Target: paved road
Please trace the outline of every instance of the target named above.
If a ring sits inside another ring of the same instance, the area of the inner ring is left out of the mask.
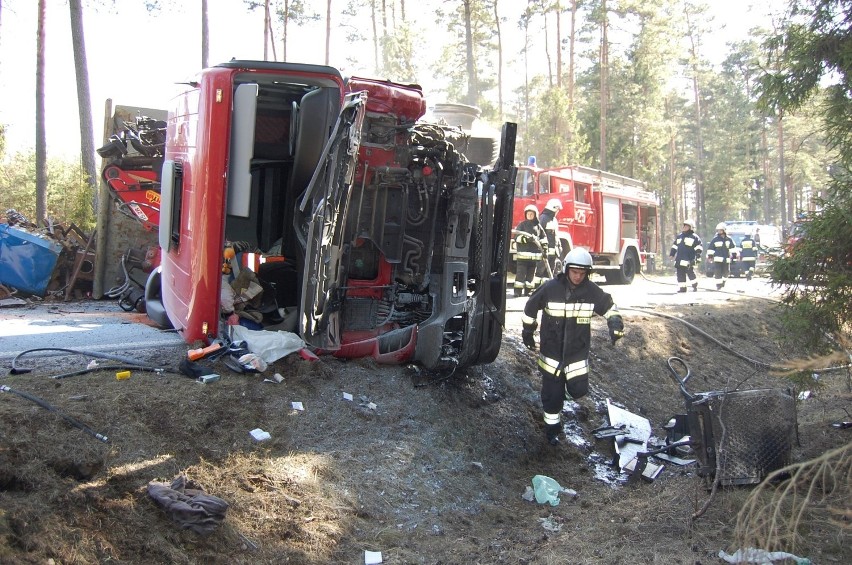
[[[749,299],[768,298],[778,300],[781,295],[780,290],[771,286],[766,278],[757,278],[747,281],[743,278],[730,278],[722,291],[716,291],[715,280],[698,275],[699,291],[694,293],[689,286],[689,292],[682,294],[677,292],[678,288],[674,275],[668,276],[637,276],[631,285],[606,285],[602,277],[594,276],[592,280],[600,284],[602,288],[612,295],[617,306],[627,316],[631,315],[630,309],[653,308],[657,306],[671,306],[694,304],[716,305]],[[514,298],[510,287],[506,323],[508,328],[521,329],[520,319],[527,297]]]
[[[0,364],[8,366],[13,358],[23,351],[36,348],[56,347],[121,354],[136,351],[187,347],[177,333],[162,331],[152,326],[144,314],[123,312],[113,300],[64,303],[45,303],[16,308],[0,308]],[[717,293],[714,280],[699,277],[700,291],[678,294],[674,276],[663,277],[637,277],[631,285],[602,285],[628,317],[632,314],[628,309],[693,304],[720,304],[752,297],[778,297],[781,293],[769,285],[766,279],[729,279],[725,290]],[[522,311],[527,299],[523,297],[514,298],[510,284],[506,324],[508,328],[520,331]],[[25,357],[53,355],[59,354],[38,352]],[[602,278],[594,277],[596,281],[604,282]]]
[[[174,332],[164,332],[151,326],[145,314],[124,312],[115,301],[92,301],[86,302],[57,303],[53,302],[21,307],[0,308],[0,364],[7,366],[18,353],[30,349],[52,347],[115,353],[170,347],[185,346],[182,338]],[[47,355],[40,351],[31,356]]]

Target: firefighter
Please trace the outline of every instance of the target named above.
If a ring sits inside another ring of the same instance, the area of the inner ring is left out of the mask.
[[[683,224],[682,231],[676,238],[670,250],[670,257],[674,258],[676,270],[676,277],[679,287],[678,293],[683,293],[687,292],[687,278],[690,279],[693,290],[697,292],[698,288],[698,284],[694,270],[694,265],[701,261],[701,254],[703,250],[702,243],[698,235],[693,232],[694,220],[690,219],[686,219]]]
[[[541,395],[546,439],[552,445],[558,445],[561,426],[561,414],[565,400],[581,398],[588,393],[589,356],[591,337],[590,323],[594,313],[606,317],[610,337],[613,344],[624,335],[624,324],[612,297],[589,279],[592,266],[592,257],[585,249],[575,248],[565,256],[565,272],[550,280],[534,292],[527,302],[524,311],[522,337],[524,345],[532,351],[536,349],[534,333],[538,326],[538,311],[543,310],[540,335],[540,351],[537,363],[542,377]]]
[[[548,278],[555,276],[562,270],[558,268],[557,259],[561,257],[561,247],[558,236],[558,222],[557,218],[558,213],[562,208],[562,204],[560,200],[556,198],[551,198],[546,204],[544,209],[540,215],[540,222],[547,236],[547,248],[545,252],[546,258],[550,267],[550,274],[547,273],[547,269],[543,267],[541,276]]]
[[[742,261],[745,274],[746,280],[750,281],[755,273],[755,268],[759,246],[759,243],[752,234],[747,233],[740,242],[740,246],[741,250],[739,259]]]
[[[515,239],[517,247],[516,262],[516,274],[514,284],[514,293],[516,297],[531,293],[536,285],[536,270],[538,265],[544,258],[543,250],[547,248],[547,236],[538,219],[538,211],[535,205],[531,204],[524,208],[525,219],[516,226],[516,234]]]
[[[708,261],[712,261],[714,265],[714,277],[716,280],[716,287],[718,291],[724,287],[729,275],[730,262],[736,259],[735,243],[726,233],[727,225],[723,222],[716,225],[716,235],[710,242],[708,246],[707,257]]]

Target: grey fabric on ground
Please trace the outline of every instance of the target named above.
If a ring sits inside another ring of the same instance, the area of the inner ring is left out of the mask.
[[[222,499],[205,493],[190,482],[183,476],[178,476],[170,484],[161,482],[151,481],[148,485],[147,490],[150,497],[183,529],[189,529],[199,534],[206,535],[214,531],[224,519],[229,504]]]

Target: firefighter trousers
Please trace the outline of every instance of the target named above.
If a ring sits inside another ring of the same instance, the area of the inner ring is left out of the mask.
[[[692,264],[686,266],[676,265],[676,278],[680,288],[687,288],[687,278],[691,281],[696,281],[696,275]]]
[[[534,260],[518,259],[516,262],[516,273],[514,285],[514,288],[518,290],[527,290],[532,291],[535,287],[535,277],[538,260]]]
[[[542,406],[547,421],[547,415],[560,415],[565,400],[572,399],[579,399],[587,394],[589,389],[588,382],[588,374],[579,376],[566,380],[564,376],[555,376],[545,371],[540,369],[542,380],[541,396]]]

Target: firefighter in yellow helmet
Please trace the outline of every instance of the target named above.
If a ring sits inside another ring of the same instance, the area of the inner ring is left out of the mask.
[[[525,219],[519,223],[515,230],[516,254],[516,270],[514,285],[514,295],[519,296],[532,293],[536,285],[535,280],[537,266],[544,258],[544,250],[547,246],[547,236],[538,219],[538,210],[533,203],[524,208]]]
[[[550,280],[532,294],[524,308],[522,336],[524,345],[531,350],[537,349],[534,334],[538,326],[538,313],[543,309],[540,334],[540,351],[537,363],[542,377],[541,394],[546,438],[550,444],[557,445],[561,424],[561,414],[564,400],[581,398],[588,393],[589,356],[591,339],[590,321],[595,313],[606,318],[610,337],[613,344],[624,335],[624,324],[612,297],[589,279],[592,266],[592,257],[585,249],[575,248],[565,256],[565,272]]]
[[[724,287],[730,272],[730,265],[731,261],[736,259],[736,245],[732,239],[727,235],[727,228],[726,223],[722,222],[716,225],[716,235],[710,242],[708,246],[707,257],[708,261],[712,261],[714,268],[714,277],[716,280],[716,287],[719,291]]]

